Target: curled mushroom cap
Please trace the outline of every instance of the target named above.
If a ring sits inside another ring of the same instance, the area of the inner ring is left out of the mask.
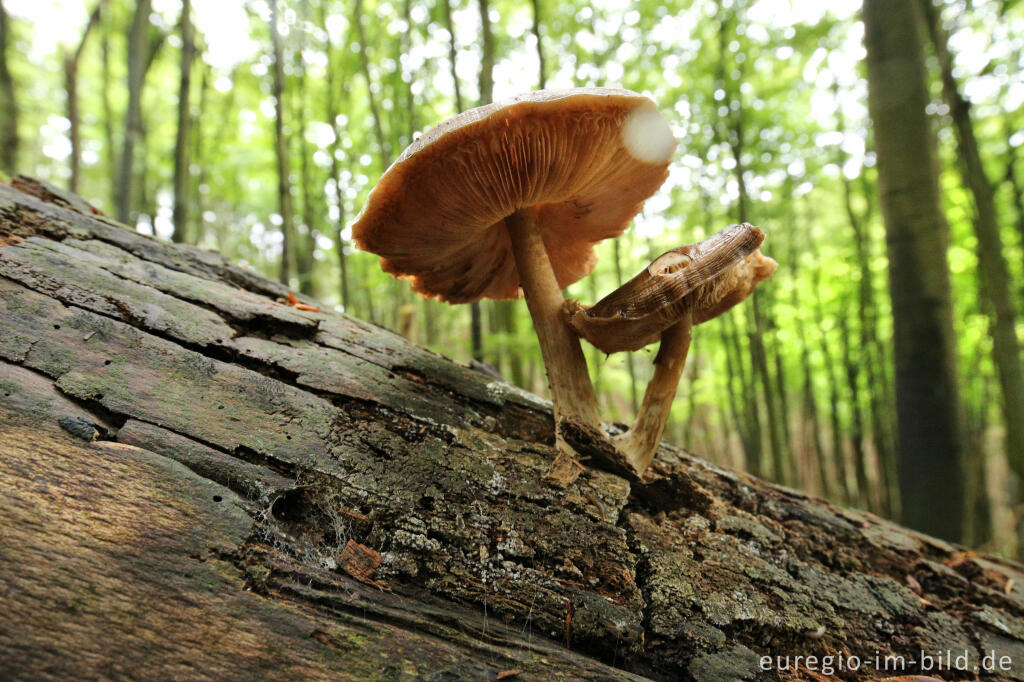
[[[414,291],[454,303],[518,297],[520,280],[504,219],[525,209],[532,209],[559,286],[563,288],[590,272],[596,260],[593,244],[622,233],[643,203],[663,182],[677,141],[650,99],[626,90],[589,88],[539,91],[464,112],[425,133],[399,157],[376,185],[352,231],[357,247],[380,255],[383,270],[410,280]]]
[[[631,280],[593,306],[587,307],[568,300],[563,306],[569,327],[603,351],[635,350],[660,339],[659,350],[654,359],[655,368],[633,425],[628,430],[613,437],[609,447],[597,447],[592,455],[613,470],[632,477],[639,476],[651,462],[658,447],[687,358],[693,326],[718,316],[747,297],[759,283],[774,273],[776,262],[762,255],[759,248],[766,236],[757,228],[746,223],[732,226],[701,242],[676,248],[663,254]]]
[[[578,334],[606,353],[637,350],[660,339],[663,331],[676,322],[687,312],[692,312],[694,324],[710,319],[745,298],[759,281],[770,275],[774,268],[768,269],[764,261],[775,262],[760,255],[758,248],[764,240],[764,233],[756,227],[745,223],[730,226],[701,242],[678,247],[661,255],[635,277],[591,307],[584,306],[573,300],[566,301],[564,308],[568,323]],[[760,273],[760,279],[750,280]]]

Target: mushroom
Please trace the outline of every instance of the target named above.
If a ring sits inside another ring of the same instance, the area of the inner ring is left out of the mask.
[[[564,324],[561,289],[590,273],[596,260],[593,244],[622,233],[645,200],[663,183],[677,141],[650,99],[626,90],[590,88],[571,90],[543,90],[467,111],[426,132],[401,154],[376,185],[352,231],[357,247],[380,255],[383,270],[410,281],[415,292],[452,303],[472,302],[482,298],[509,299],[525,294],[546,367],[554,405],[556,444],[562,456],[574,455],[562,434],[566,423],[606,440],[600,425],[595,395],[578,337]]]
[[[569,327],[606,353],[638,349],[660,339],[654,374],[648,385],[634,424],[629,430],[610,439],[613,448],[597,448],[594,453],[608,465],[629,476],[638,476],[650,464],[661,438],[686,360],[693,326],[718,316],[746,298],[758,283],[771,275],[776,267],[775,261],[762,255],[759,249],[765,234],[754,226],[745,223],[732,226],[701,242],[676,248],[663,254],[631,280],[593,306],[586,307],[573,300],[566,301],[564,308]]]

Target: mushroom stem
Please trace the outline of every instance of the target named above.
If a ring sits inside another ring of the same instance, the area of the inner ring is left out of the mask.
[[[579,338],[567,325],[562,315],[563,298],[540,231],[537,226],[537,210],[532,207],[524,207],[505,219],[520,281],[539,341],[549,380],[554,406],[556,445],[561,454],[574,455],[574,450],[562,436],[563,424],[567,419],[576,422],[578,426],[601,433],[596,397],[589,375]]]
[[[622,453],[638,473],[644,471],[652,460],[660,442],[686,361],[691,338],[693,316],[691,311],[687,311],[677,322],[663,331],[658,353],[654,359],[655,368],[653,376],[645,391],[644,397],[634,425],[626,432],[611,439],[618,451]]]

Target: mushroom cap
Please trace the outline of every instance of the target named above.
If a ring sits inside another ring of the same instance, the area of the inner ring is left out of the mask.
[[[519,279],[504,219],[523,207],[533,207],[559,286],[565,287],[591,272],[596,261],[593,244],[622,233],[650,195],[664,182],[677,141],[650,99],[628,90],[586,88],[536,91],[464,112],[426,132],[404,151],[376,184],[352,230],[356,247],[380,255],[383,270],[410,281],[415,292],[453,303],[473,302],[481,298],[508,299],[519,297]]]
[[[745,298],[756,284],[774,271],[774,261],[761,255],[759,249],[765,235],[758,227],[744,223],[728,227],[700,242],[675,248],[661,255],[635,277],[592,306],[584,306],[573,300],[566,301],[563,307],[568,324],[575,332],[606,353],[637,350],[660,339],[663,331],[677,322],[686,312],[692,312],[695,325],[720,314]],[[769,269],[764,261],[773,264]]]
[[[772,275],[778,266],[775,260],[762,254],[758,248],[714,280],[699,288],[690,295],[694,311],[693,324],[700,324],[719,316],[747,298],[759,283]]]

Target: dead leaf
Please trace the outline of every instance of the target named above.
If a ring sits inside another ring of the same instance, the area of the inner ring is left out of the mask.
[[[906,583],[909,588],[918,595],[922,595],[923,591],[922,587],[918,581],[912,575],[908,574],[906,577]]]
[[[521,674],[523,670],[517,669],[510,669],[498,673],[496,679],[501,680],[510,678],[515,677]]]
[[[391,591],[386,581],[375,579],[376,572],[382,562],[382,556],[374,550],[349,539],[339,558],[339,568],[358,581],[375,586],[381,589]]]

